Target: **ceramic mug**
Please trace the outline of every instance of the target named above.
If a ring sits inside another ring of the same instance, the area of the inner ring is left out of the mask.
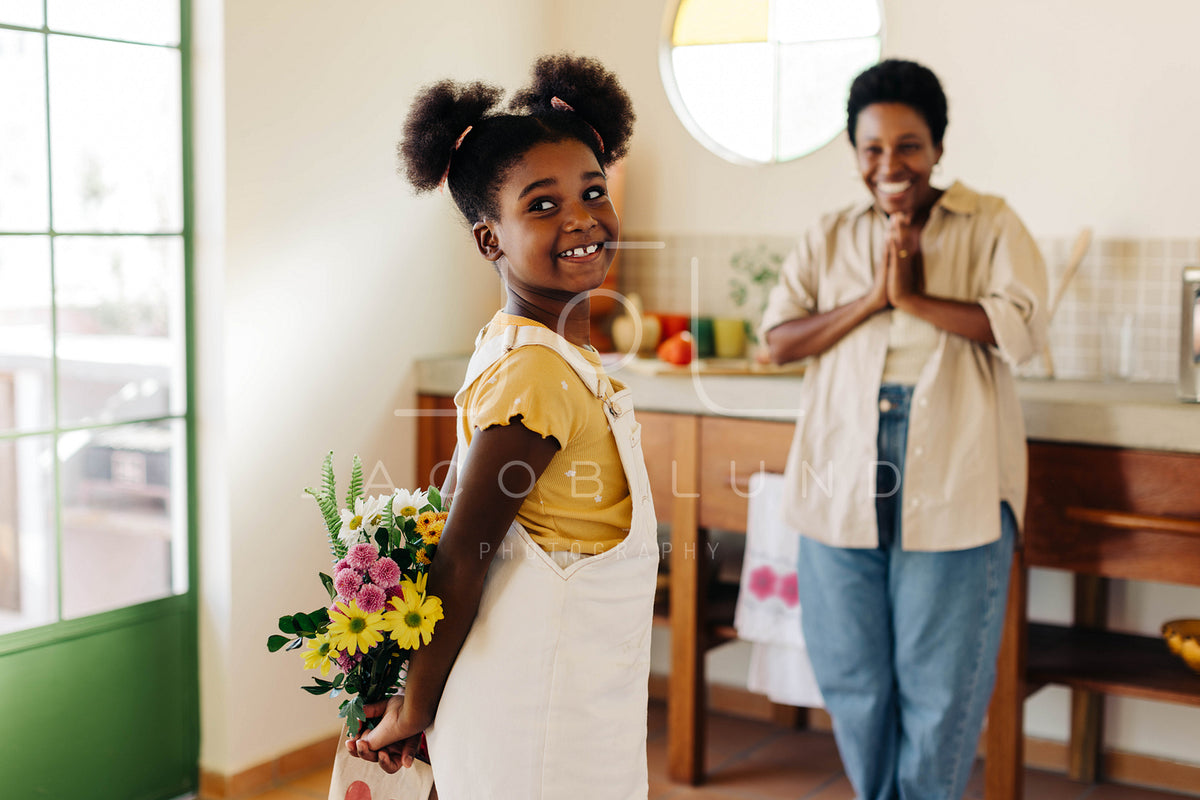
[[[712,321],[715,355],[719,358],[741,358],[745,355],[746,333],[746,322],[740,318],[717,318]]]
[[[696,345],[696,358],[711,358],[715,353],[714,330],[714,320],[710,317],[697,316],[691,318],[689,327]]]

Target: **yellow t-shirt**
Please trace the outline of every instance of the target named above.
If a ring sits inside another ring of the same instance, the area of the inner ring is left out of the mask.
[[[632,502],[620,456],[600,400],[589,390],[572,367],[552,348],[530,344],[513,350],[480,375],[463,396],[463,434],[469,446],[475,432],[496,425],[506,425],[515,419],[531,431],[558,441],[560,448],[520,508],[516,518],[527,529],[532,539],[548,552],[565,551],[596,555],[621,542],[629,532],[632,515]],[[533,320],[498,312],[489,324],[487,338],[495,337],[512,325],[541,325]],[[593,350],[575,348],[602,373],[599,357]],[[625,387],[614,381],[616,392]]]

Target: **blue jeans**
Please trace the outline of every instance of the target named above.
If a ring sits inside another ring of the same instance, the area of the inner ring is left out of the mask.
[[[799,587],[804,634],[818,683],[834,723],[834,731],[844,768],[860,800],[961,800],[969,777],[982,724],[993,686],[1016,532],[1016,518],[1006,502],[1000,508],[1002,536],[998,542],[961,551],[907,552],[901,549],[902,476],[912,387],[884,385],[881,390],[876,509],[879,527],[878,549],[833,548],[802,536],[799,559]]]

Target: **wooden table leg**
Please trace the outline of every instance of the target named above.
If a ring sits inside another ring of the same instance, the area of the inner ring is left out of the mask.
[[[704,635],[705,593],[702,589],[703,563],[701,557],[701,537],[698,525],[698,460],[699,428],[698,417],[682,414],[674,421],[673,516],[671,528],[670,590],[671,668],[668,685],[667,753],[670,780],[696,785],[702,782],[704,775],[705,717]]]
[[[1023,708],[1026,695],[1025,665],[1026,658],[1027,571],[1019,549],[1014,557],[1003,633],[998,658],[997,679],[989,708],[986,733],[985,800],[1021,800],[1023,792]]]
[[[1094,784],[1101,776],[1103,741],[1104,697],[1101,693],[1072,689],[1070,735],[1068,754],[1068,776],[1073,780]],[[1075,574],[1074,579],[1074,626],[1104,629],[1107,624],[1108,592],[1108,579],[1098,576]]]

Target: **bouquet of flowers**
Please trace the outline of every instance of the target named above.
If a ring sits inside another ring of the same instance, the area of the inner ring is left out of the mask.
[[[378,702],[402,691],[409,654],[430,641],[436,622],[444,617],[440,598],[426,595],[426,571],[436,549],[447,515],[437,488],[414,491],[398,489],[391,495],[363,497],[362,461],[355,455],[344,507],[338,506],[331,452],[324,459],[321,488],[304,490],[315,498],[326,525],[334,563],[331,574],[318,573],[330,600],[330,606],[280,617],[278,625],[283,634],[269,636],[268,650],[295,650],[308,643],[303,655],[306,668],[319,670],[322,677],[314,677],[315,685],[300,687],[312,694],[353,695],[341,702],[339,715],[345,719],[348,736],[357,736],[367,722],[363,704]],[[338,672],[331,680],[326,678],[334,666]]]

